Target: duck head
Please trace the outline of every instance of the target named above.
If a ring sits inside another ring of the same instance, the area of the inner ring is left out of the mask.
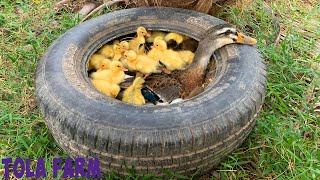
[[[150,47],[157,49],[161,51],[163,51],[167,50],[167,46],[166,42],[159,37],[160,38],[156,37],[158,38],[155,38],[154,44]]]
[[[202,65],[206,66],[209,62],[212,55],[216,50],[226,45],[231,44],[242,44],[253,45],[257,43],[257,40],[248,36],[247,36],[242,33],[238,31],[229,24],[221,24],[211,28],[204,34],[204,38],[199,42],[199,45],[196,51],[195,56],[193,63],[201,64]]]
[[[137,30],[137,35],[140,37],[145,37],[143,36],[150,37],[151,36],[144,27],[138,27]]]
[[[130,51],[126,51],[124,54],[124,58],[129,61],[135,61],[137,58],[137,54],[132,50],[128,50]]]
[[[97,70],[98,72],[105,69],[108,69],[110,65],[111,60],[109,59],[104,59],[100,66],[101,67]]]
[[[121,62],[117,61],[112,61],[110,64],[110,69],[114,72],[127,71],[127,69],[123,67],[123,64]]]
[[[123,51],[122,47],[118,44],[114,44],[116,45],[113,45],[113,49],[116,55],[117,54],[121,54]]]
[[[122,47],[122,52],[129,50],[129,43],[126,41],[121,41],[120,44],[121,49]]]

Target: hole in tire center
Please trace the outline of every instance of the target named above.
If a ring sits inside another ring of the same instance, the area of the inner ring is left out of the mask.
[[[120,52],[121,47],[119,48],[120,42],[127,41],[127,42],[136,37],[136,33],[132,33],[120,37],[105,43],[103,46],[96,51],[88,58],[87,63],[86,70],[89,78],[94,87],[102,93],[109,96],[113,96],[118,91],[114,84],[109,81],[102,81],[100,75],[106,73],[106,74],[110,74],[110,69],[103,66],[108,66],[107,64],[113,61],[117,61],[115,57],[115,51]],[[153,73],[146,78],[145,82],[141,88],[141,92],[145,100],[146,105],[165,105],[180,102],[185,100],[178,99],[179,97],[172,99],[163,98],[161,93],[166,92],[165,88],[168,88],[167,92],[170,90],[170,86],[165,83],[175,84],[174,80],[169,80],[159,81],[157,73]],[[180,52],[181,56],[189,57],[188,55],[195,52],[199,42],[188,36],[183,35],[183,40],[181,44],[178,44],[173,40],[166,41],[167,48],[172,50],[176,52],[180,51],[186,51],[193,52],[186,55]],[[124,99],[123,95],[126,89],[127,88],[132,85],[133,80],[138,76],[142,74],[131,69],[125,64],[124,60],[125,58],[123,52],[119,60],[124,67],[130,70],[125,72],[125,78],[121,84],[119,84],[121,88],[120,91],[116,97],[120,101]],[[210,84],[212,84],[215,80],[214,78],[216,74],[216,60],[215,55],[213,55],[207,68],[205,80],[203,84],[204,89]],[[94,63],[89,63],[94,61],[91,59],[100,59],[102,57],[110,61],[98,66],[102,69],[99,70],[93,67]],[[161,75],[167,78],[177,71],[177,70],[172,71],[170,75],[163,72],[167,69],[165,65],[160,61],[159,63],[162,68],[158,68],[162,70]],[[155,45],[146,38],[145,50],[144,56],[152,49],[151,46]],[[129,99],[139,99],[137,93],[133,93],[132,90]],[[170,33],[165,31],[157,31],[163,33]],[[147,31],[152,33],[156,32],[154,31]],[[141,44],[138,48],[142,48]],[[120,54],[116,53],[116,57]],[[160,94],[157,93],[159,90]],[[113,50],[113,54],[111,53]],[[105,71],[109,71],[108,73]]]

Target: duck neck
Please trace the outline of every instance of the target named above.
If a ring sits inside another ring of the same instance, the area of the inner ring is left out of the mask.
[[[232,39],[228,38],[221,38],[213,40],[208,38],[208,40],[206,40],[200,41],[198,48],[195,54],[194,60],[192,64],[192,66],[200,66],[207,67],[207,66],[210,61],[211,57],[216,50],[228,44],[234,43]]]

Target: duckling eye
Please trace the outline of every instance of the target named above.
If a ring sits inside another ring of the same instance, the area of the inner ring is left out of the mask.
[[[232,38],[233,41],[236,41],[236,38]]]

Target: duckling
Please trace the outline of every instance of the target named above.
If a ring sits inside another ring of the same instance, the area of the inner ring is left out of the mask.
[[[146,40],[145,42],[145,37],[149,37],[151,36],[144,27],[138,27],[137,30],[137,37],[136,37],[129,41],[129,46],[130,50],[134,50],[136,53],[140,55],[140,54],[144,54],[145,50],[145,47],[144,47]]]
[[[161,54],[159,54],[160,52],[158,49],[154,48],[152,48],[152,49],[148,51],[147,56],[156,61],[159,62],[159,60],[161,56]],[[154,38],[154,41],[161,40],[165,39],[161,36],[158,36]],[[152,47],[154,47],[153,45]]]
[[[195,55],[193,52],[187,50],[183,50],[181,51],[177,51],[177,52],[182,60],[187,63],[190,64],[192,61]]]
[[[148,57],[149,56],[143,55],[137,55],[134,51],[130,50],[124,53],[124,56],[128,64],[129,69],[132,70],[138,71],[141,73],[146,75],[147,76],[152,73],[159,73],[162,71],[158,69],[160,65],[159,62],[153,60]]]
[[[108,69],[111,62],[108,58],[105,58],[105,56],[100,54],[95,54],[97,53],[93,54],[90,58],[89,63],[87,69],[89,71],[93,70],[97,70],[101,68],[103,65],[103,69]]]
[[[102,70],[101,71],[92,73],[91,76],[92,79],[100,80],[104,80],[108,82],[116,84],[120,84],[124,79],[125,75],[124,71],[126,70],[123,66],[121,62],[117,61],[112,61],[110,64],[110,69]]]
[[[112,44],[107,44],[100,48],[101,49],[97,52],[107,57],[111,58],[115,55],[114,54],[113,46],[119,43],[121,41],[117,40],[114,40]]]
[[[124,52],[129,50],[129,43],[126,41],[122,41],[120,42],[120,46],[122,49],[122,56],[119,60],[123,65],[125,68],[129,69],[127,62],[123,57],[123,54]]]
[[[114,55],[112,59],[112,61],[117,61],[122,57],[122,53],[125,51],[120,44],[117,44],[113,46]]]
[[[126,51],[130,50],[129,49],[129,43],[126,41],[121,41],[120,44],[121,47],[123,52]]]
[[[167,43],[172,40],[176,42],[177,46],[178,45],[182,43],[184,39],[183,35],[177,33],[171,32],[172,33],[168,33],[165,37],[164,39]]]
[[[167,34],[167,33],[160,31],[153,31],[151,34],[151,36],[146,38],[146,42],[149,43],[153,43],[156,37],[162,37],[163,40],[166,36]]]
[[[90,79],[91,83],[101,92],[107,95],[108,96],[115,98],[119,94],[120,90],[120,86],[114,83],[111,83],[107,81],[98,79]]]
[[[131,86],[127,88],[124,92],[122,101],[132,104],[136,104],[141,105],[145,104],[145,99],[141,92],[142,87],[145,81],[144,79],[140,77],[136,77]]]
[[[152,57],[158,60],[163,64],[165,65],[167,69],[171,71],[176,70],[182,70],[186,67],[187,63],[182,60],[178,53],[170,49],[167,49],[167,45],[165,41],[164,40],[156,39],[152,48],[157,50],[154,50],[153,54],[149,53],[149,57]]]
[[[184,99],[190,98],[200,93],[204,90],[202,85],[204,81],[207,67],[210,61],[212,54],[218,49],[228,44],[236,44],[234,43],[242,44],[253,45],[257,43],[256,39],[246,36],[239,32],[229,24],[221,24],[211,28],[205,33],[205,37],[199,43],[199,45],[195,53],[195,56],[191,64],[185,70],[181,71],[176,71],[169,75],[152,75],[147,78],[145,83],[157,94],[160,94],[162,98],[167,99],[173,100],[180,97]]]

